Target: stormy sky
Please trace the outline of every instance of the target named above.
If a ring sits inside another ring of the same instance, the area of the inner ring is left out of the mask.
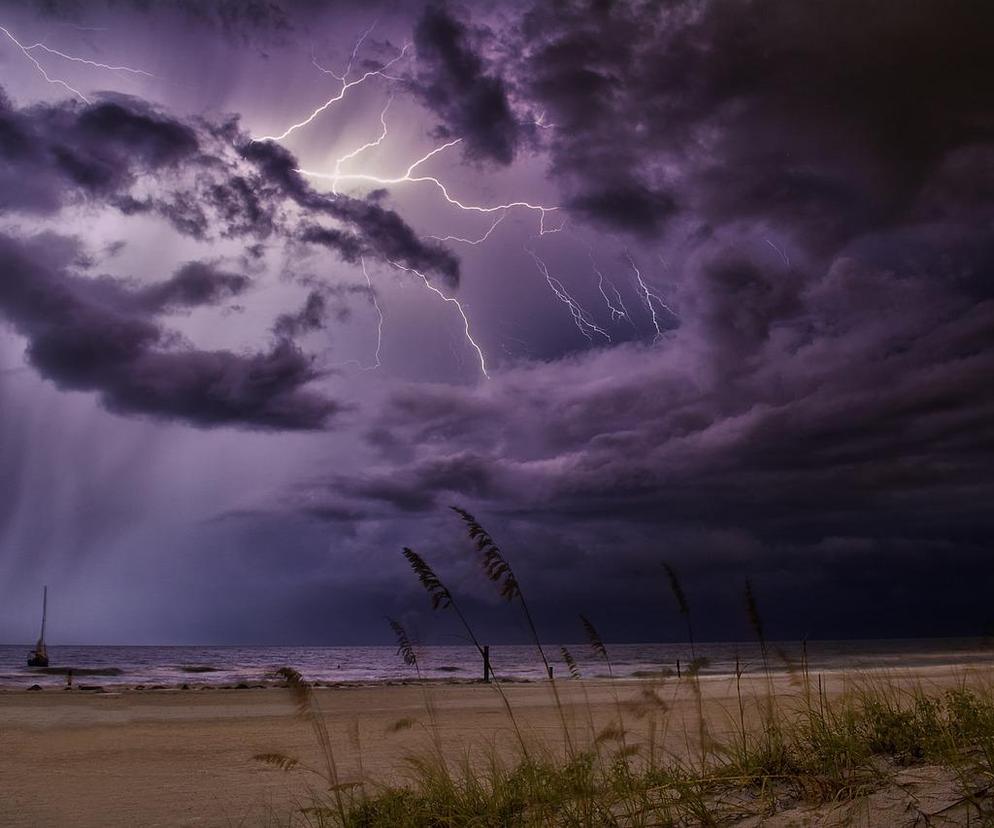
[[[994,7],[988,1],[708,0],[468,3],[4,0],[0,11],[0,641],[27,642],[35,633],[41,584],[49,584],[51,643],[388,643],[385,615],[401,618],[426,642],[456,643],[450,619],[434,614],[399,551],[411,545],[433,565],[492,641],[521,639],[520,621],[486,581],[452,504],[471,510],[502,544],[549,640],[579,640],[578,612],[591,616],[607,640],[680,640],[683,625],[666,586],[664,560],[680,571],[701,638],[747,638],[742,585],[750,578],[771,634],[782,638],[983,634],[994,628],[994,165]]]

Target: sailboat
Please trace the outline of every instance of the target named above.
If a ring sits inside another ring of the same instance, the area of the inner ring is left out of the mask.
[[[49,660],[45,643],[45,627],[47,611],[47,585],[43,589],[43,613],[41,629],[41,633],[34,651],[29,654],[27,661],[29,667],[49,667]]]

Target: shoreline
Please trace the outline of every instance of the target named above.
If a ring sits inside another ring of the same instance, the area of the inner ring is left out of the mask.
[[[28,692],[115,693],[128,692],[141,693],[171,691],[285,689],[285,682],[271,675],[216,682],[192,679],[215,671],[191,670],[191,680],[170,682],[152,682],[99,681],[103,678],[120,678],[121,672],[103,672],[98,669],[50,668],[50,672],[39,672],[38,681],[27,686],[27,680],[16,684],[0,684],[0,695]],[[890,664],[809,667],[809,675],[826,675],[876,673],[885,674],[890,671],[911,671],[922,672],[973,669],[994,669],[994,654],[980,658],[943,662],[915,660],[900,665]],[[306,680],[312,688],[360,688],[434,686],[487,686],[483,679],[447,675],[442,677],[325,680]],[[557,684],[566,685],[577,682],[642,683],[680,680],[675,670],[662,669],[658,671],[639,670],[629,674],[596,673],[576,679],[565,673],[555,677]],[[549,683],[545,677],[494,676],[501,685],[543,685]],[[786,666],[781,662],[769,668],[768,676],[779,680],[797,674],[800,670],[799,665]],[[702,680],[735,678],[735,670],[714,670],[705,668],[697,674]],[[742,668],[742,677],[763,679],[768,673],[760,665]],[[73,670],[73,684],[70,689],[65,683],[65,670]],[[689,678],[685,669],[683,679]]]
[[[210,691],[212,697],[291,696],[290,688],[281,680],[232,685],[203,684],[138,686],[124,685],[50,687],[34,690],[22,687],[0,687],[0,729],[5,721],[8,701],[35,700],[42,706],[47,702],[54,706],[91,697],[108,696],[136,699],[170,696],[181,698],[199,696],[201,691]],[[862,684],[893,681],[906,688],[914,686],[933,689],[988,682],[994,688],[994,666],[993,662],[981,664],[967,662],[950,665],[896,666],[854,669],[836,668],[813,671],[808,676],[813,686],[821,679],[827,694],[832,697]],[[307,684],[321,699],[335,698],[334,691],[385,697],[393,692],[404,698],[413,691],[430,690],[442,695],[495,691],[488,694],[498,699],[494,686],[498,684],[514,693],[532,694],[549,690],[550,681],[542,679],[502,679],[488,684],[481,679],[440,678],[359,682],[316,682]],[[685,675],[681,679],[672,674],[664,677],[596,676],[588,678],[557,678],[556,685],[562,690],[610,692],[612,699],[615,691],[633,690],[638,692],[647,687],[664,688],[685,695],[696,682],[705,691],[735,686],[735,673],[700,674],[696,680]],[[760,695],[772,687],[776,694],[785,697],[795,696],[804,682],[799,671],[771,670],[769,675],[761,671],[743,672],[740,682],[748,695]],[[410,696],[419,705],[423,703],[423,695]],[[268,691],[262,694],[244,692],[257,690]]]

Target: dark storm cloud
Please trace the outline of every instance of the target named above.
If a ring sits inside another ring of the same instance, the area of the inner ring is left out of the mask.
[[[296,159],[276,144],[250,142],[234,120],[219,124],[178,121],[137,100],[118,96],[87,105],[73,101],[16,109],[0,94],[0,213],[23,216],[50,215],[78,206],[109,206],[126,215],[151,214],[165,219],[180,233],[202,241],[224,238],[244,239],[255,245],[274,236],[290,246],[304,241],[335,250],[346,262],[370,255],[455,282],[459,273],[458,259],[435,242],[423,242],[397,214],[375,202],[318,193],[295,171]],[[98,391],[109,409],[180,419],[199,425],[232,424],[264,428],[312,429],[321,427],[340,406],[303,388],[318,377],[311,361],[291,340],[324,324],[326,298],[336,294],[333,286],[320,285],[300,312],[281,314],[276,323],[277,343],[268,351],[248,356],[178,347],[154,319],[154,315],[215,303],[243,292],[249,280],[205,263],[187,263],[166,281],[133,290],[107,278],[85,278],[65,273],[66,263],[32,268],[37,243],[29,240],[21,251],[12,237],[5,240],[9,281],[0,310],[29,341],[29,359],[36,369],[62,387]],[[36,271],[39,282],[32,293],[23,281]],[[340,302],[335,311],[340,319],[349,312]],[[342,225],[333,228],[314,223],[318,219]]]
[[[644,184],[636,181],[620,182],[605,182],[571,198],[567,206],[574,212],[608,228],[623,230],[648,237],[658,233],[668,218],[677,212],[676,202],[671,194],[652,190]]]
[[[600,224],[658,241],[672,225],[686,234],[670,252],[681,279],[674,293],[680,325],[652,350],[625,350],[509,372],[483,393],[421,386],[399,394],[370,431],[371,443],[383,453],[382,483],[401,504],[394,468],[475,451],[501,470],[502,486],[475,493],[492,508],[509,514],[585,521],[625,518],[656,527],[722,523],[770,544],[815,543],[833,535],[987,537],[994,526],[978,504],[992,495],[989,373],[994,367],[994,308],[991,304],[994,124],[988,114],[994,66],[985,38],[993,16],[987,3],[899,5],[838,2],[814,9],[787,3],[675,3],[657,6],[619,2],[606,11],[582,2],[536,6],[524,22],[516,80],[548,112],[554,173],[567,187],[571,209]],[[411,479],[426,510],[449,488]],[[363,484],[377,502],[387,501],[369,478]],[[789,254],[767,239],[789,239]]]
[[[657,236],[677,205],[708,225],[760,216],[796,230],[808,244],[830,250],[839,240],[902,219],[920,186],[951,151],[992,139],[989,101],[994,91],[994,60],[985,35],[994,24],[994,7],[979,0],[951,5],[933,1],[913,5],[842,0],[816,6],[750,1],[735,4],[675,2],[655,5],[622,1],[601,7],[584,2],[537,4],[524,21],[517,78],[556,126],[550,141],[555,171],[571,191],[574,205],[592,219],[648,237]]]
[[[231,38],[263,44],[278,41],[295,29],[293,11],[313,11],[321,6],[320,0],[295,0],[291,2],[277,2],[273,0],[103,0],[86,0],[30,0],[39,15],[59,20],[89,22],[96,11],[101,15],[129,10],[144,15],[178,14],[187,24]]]
[[[396,212],[383,207],[374,199],[357,199],[337,194],[325,194],[315,191],[298,171],[296,159],[285,148],[271,141],[247,143],[241,147],[241,155],[258,168],[265,183],[284,193],[298,205],[315,214],[323,214],[333,219],[348,223],[359,232],[359,236],[332,228],[306,225],[299,236],[304,240],[334,249],[346,260],[354,262],[359,251],[374,254],[387,261],[398,261],[411,269],[439,273],[451,283],[459,282],[459,260],[440,244],[421,240]]]
[[[202,262],[188,262],[180,267],[169,279],[146,287],[136,294],[137,302],[152,312],[160,312],[164,310],[215,304],[221,300],[238,295],[247,289],[250,282],[245,275],[220,270],[212,265]]]
[[[376,203],[357,199],[338,199],[331,213],[335,217],[351,223],[361,231],[370,250],[389,262],[398,261],[410,268],[427,273],[438,273],[451,285],[457,285],[460,276],[459,261],[456,256],[439,243],[427,243],[420,239],[396,212],[385,208]]]
[[[780,304],[758,292],[739,310],[742,330],[713,349],[709,340],[715,324],[729,325],[724,295],[699,297],[716,308],[699,330],[684,330],[658,349],[621,349],[563,364],[533,367],[501,376],[483,393],[445,387],[406,388],[378,417],[371,437],[382,458],[357,477],[308,492],[309,515],[318,518],[320,506],[395,522],[397,542],[424,546],[445,574],[457,570],[470,551],[459,551],[458,527],[443,531],[447,504],[467,504],[506,539],[505,547],[543,602],[554,597],[556,609],[598,611],[618,638],[651,635],[643,626],[666,596],[659,561],[670,560],[686,573],[698,600],[706,607],[708,635],[748,634],[741,608],[741,578],[751,573],[762,590],[780,635],[900,634],[979,631],[993,574],[989,556],[994,520],[986,506],[994,495],[994,396],[988,380],[994,370],[994,303],[971,307],[970,301],[841,264],[823,282],[800,295],[791,322],[768,323],[770,308]],[[929,590],[939,615],[926,622],[911,611],[920,590]],[[895,317],[889,319],[875,297],[889,295]],[[731,373],[729,350],[746,343]],[[842,311],[862,302],[866,309],[849,319]],[[831,612],[835,601],[845,601],[846,613]]]
[[[369,511],[369,505],[384,506],[404,512],[423,512],[437,509],[446,504],[443,495],[450,498],[457,497],[492,498],[502,491],[502,463],[490,453],[474,451],[461,451],[451,454],[442,454],[386,471],[376,470],[357,475],[337,475],[325,482],[308,485],[303,491],[311,506],[320,503],[327,507],[334,504],[337,508],[331,512],[335,515],[351,502],[350,513],[354,515]]]
[[[0,211],[51,214],[69,205],[86,202],[111,205],[126,215],[149,213],[164,217],[178,231],[201,241],[217,237],[266,239],[275,233],[288,240],[300,237],[333,249],[352,263],[360,252],[457,282],[459,273],[458,259],[438,243],[422,241],[398,214],[374,201],[316,192],[296,170],[297,160],[286,150],[273,142],[251,142],[234,120],[221,124],[183,123],[156,111],[140,100],[121,96],[86,105],[74,101],[14,109],[0,89]],[[318,229],[306,219],[300,229],[284,207],[289,200],[312,219],[322,215],[350,229]],[[151,188],[145,175],[154,176]]]
[[[994,125],[989,116],[994,60],[985,40],[994,18],[989,4],[860,4],[838,2],[813,8],[789,3],[613,4],[608,14],[586,4],[537,5],[524,24],[516,81],[547,114],[554,173],[574,214],[660,250],[678,276],[668,298],[680,312],[678,326],[651,348],[625,347],[505,372],[481,391],[427,386],[399,390],[370,428],[368,440],[382,458],[350,492],[379,507],[392,502],[410,537],[426,537],[448,570],[457,565],[453,536],[431,528],[449,502],[466,502],[511,535],[517,559],[540,590],[577,608],[601,606],[620,637],[644,634],[644,618],[665,596],[658,561],[676,561],[707,608],[713,636],[740,629],[742,576],[753,573],[779,630],[792,634],[899,634],[980,631],[993,620],[984,600],[993,580],[994,522],[986,505],[994,495],[994,304],[991,287],[994,270]],[[471,491],[406,472],[469,453],[500,483]],[[941,617],[924,622],[914,610],[926,590]]]
[[[475,576],[473,551],[447,505],[467,505],[494,531],[558,636],[575,635],[554,620],[588,610],[610,635],[629,639],[679,635],[679,622],[651,627],[667,597],[660,560],[679,566],[704,635],[745,634],[742,577],[751,573],[772,629],[791,635],[976,633],[989,615],[994,539],[994,209],[994,54],[988,44],[994,9],[988,2],[720,2],[564,2],[535,4],[525,18],[501,29],[498,10],[476,6],[473,21],[432,5],[417,24],[418,65],[410,86],[448,135],[463,137],[469,159],[509,163],[526,139],[544,142],[561,203],[583,224],[620,234],[647,279],[667,280],[668,330],[650,345],[621,344],[542,362],[503,364],[475,387],[383,381],[364,413],[365,442],[345,464],[239,515],[321,537],[309,549],[327,565],[325,531],[333,525],[342,590],[424,605],[396,550],[414,545],[481,608],[490,587]],[[160,216],[191,237],[316,245],[353,264],[370,255],[454,281],[459,262],[383,206],[384,191],[359,199],[318,192],[298,171],[295,157],[274,142],[250,142],[238,123],[181,123],[128,98],[93,105],[0,109],[0,210],[47,215],[80,202]],[[372,296],[366,287],[313,286],[305,302],[277,317],[270,346],[253,356],[194,350],[163,327],[161,314],[227,300],[247,287],[209,265],[201,283],[171,279],[152,289],[86,275],[76,249],[6,240],[0,309],[29,343],[29,357],[39,371],[65,387],[95,389],[112,408],[205,423],[312,429],[333,413],[336,405],[307,391],[315,370],[292,341],[326,325],[345,289]],[[473,330],[503,323],[498,304],[472,306]],[[580,226],[575,237],[609,261],[613,241]],[[515,111],[544,112],[540,131],[515,124]],[[506,288],[521,309],[526,297],[510,268]],[[477,252],[510,259],[504,238]],[[283,554],[260,577],[287,570]],[[31,275],[7,280],[12,262]]]
[[[209,304],[245,289],[246,279],[197,262],[184,265],[168,281],[138,289],[112,278],[83,275],[79,245],[72,239],[47,234],[24,240],[0,236],[0,314],[28,341],[27,358],[39,373],[63,389],[96,391],[107,408],[116,412],[180,420],[200,427],[231,425],[262,429],[321,429],[341,406],[306,388],[318,375],[309,358],[287,338],[279,339],[269,350],[251,354],[200,350],[184,344],[178,336],[162,327],[155,316],[166,311]]]
[[[84,108],[72,103],[52,106],[42,105],[16,110],[0,88],[0,210],[48,214],[56,211],[68,201],[83,197],[106,199],[134,184],[138,174],[163,170],[193,157],[199,148],[192,128],[159,116],[143,103],[134,99],[102,101]]]
[[[311,224],[303,227],[299,237],[301,241],[322,246],[334,250],[346,261],[354,264],[359,262],[364,250],[361,240],[354,234],[335,228],[331,228]]]
[[[324,327],[327,314],[327,301],[320,291],[311,291],[308,295],[303,306],[297,312],[279,315],[274,325],[274,332],[277,336],[293,339],[304,333],[319,330]]]
[[[474,42],[475,33],[453,16],[449,9],[441,6],[428,5],[415,27],[414,39],[417,55],[417,70],[410,83],[412,89],[427,107],[443,120],[436,133],[445,138],[463,138],[465,155],[471,159],[491,161],[506,165],[512,162],[523,131],[512,110],[505,83],[500,77],[490,73]]]
[[[693,288],[694,321],[654,348],[625,348],[575,361],[512,371],[482,393],[442,387],[406,388],[380,416],[371,438],[389,451],[384,431],[403,444],[420,446],[420,459],[470,451],[481,453],[509,484],[480,494],[499,508],[577,515],[615,513],[643,519],[720,519],[775,535],[779,531],[833,532],[862,519],[880,529],[946,521],[940,503],[961,513],[963,492],[990,493],[991,426],[987,416],[994,402],[987,378],[994,367],[994,301],[980,301],[926,277],[875,270],[845,257],[821,277],[786,289],[753,263],[718,260]],[[420,476],[410,482],[422,491],[449,490],[444,481]],[[990,517],[982,509],[969,517],[975,527],[990,527]]]
[[[742,577],[755,575],[783,635],[897,634],[980,631],[987,622],[984,594],[994,575],[989,559],[994,523],[986,504],[994,497],[994,301],[989,290],[994,237],[989,227],[988,179],[967,185],[944,162],[923,185],[906,225],[864,235],[839,248],[825,265],[789,265],[761,239],[747,244],[735,228],[718,230],[680,262],[686,275],[672,298],[681,311],[680,325],[652,347],[632,345],[506,370],[479,389],[414,384],[396,391],[369,426],[367,441],[380,457],[358,476],[309,487],[293,508],[361,520],[396,520],[398,543],[425,544],[448,572],[459,565],[458,532],[442,530],[445,505],[462,502],[511,534],[512,548],[537,591],[574,610],[602,606],[619,638],[646,633],[640,622],[661,598],[660,559],[676,561],[712,611],[707,622],[713,636],[740,630]],[[911,612],[916,593],[927,588],[945,616],[930,625]],[[830,616],[830,602],[845,600],[846,617]],[[971,573],[968,577],[942,576],[943,568]]]

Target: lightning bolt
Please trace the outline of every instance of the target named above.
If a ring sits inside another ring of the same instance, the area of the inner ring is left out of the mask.
[[[483,236],[475,240],[457,236],[450,235],[444,236],[433,235],[430,237],[441,242],[450,241],[454,241],[464,243],[470,245],[479,245],[486,241],[507,215],[506,209],[494,221]]]
[[[377,338],[374,356],[375,363],[371,365],[365,365],[357,359],[349,359],[334,365],[337,367],[354,366],[363,371],[372,371],[382,366],[381,349],[382,345],[384,317],[378,301],[377,294],[372,284],[371,278],[367,268],[365,257],[360,256],[360,260],[362,272],[366,282],[368,290],[367,294],[377,314]]]
[[[561,281],[551,275],[544,261],[532,250],[526,247],[525,251],[533,258],[537,267],[558,299],[568,307],[574,322],[578,330],[588,341],[592,342],[592,334],[597,333],[604,337],[610,343],[612,340],[609,334],[590,320],[589,315],[569,293]]]
[[[369,289],[369,296],[377,315],[378,320],[377,329],[377,341],[375,353],[375,364],[362,369],[365,370],[373,370],[381,366],[381,352],[384,318],[366,266],[365,257],[360,258],[362,270]]]
[[[110,65],[70,55],[51,48],[44,44],[39,42],[25,48],[28,52],[35,49],[40,49],[48,53],[59,57],[69,61],[84,64],[96,68],[107,70],[115,73],[122,72],[126,72],[132,74],[151,78],[156,77],[147,71],[126,66],[120,66]]]
[[[643,299],[650,314],[655,331],[654,341],[659,339],[665,333],[660,326],[656,308],[653,304],[654,299],[661,308],[676,318],[679,318],[675,311],[667,305],[659,295],[650,290],[649,286],[645,282],[639,269],[632,258],[630,253],[626,252],[626,256],[634,272],[637,283],[643,294]]]
[[[434,186],[447,203],[465,212],[484,214],[497,214],[490,226],[479,238],[469,238],[455,235],[433,236],[438,241],[453,241],[476,246],[487,241],[512,208],[524,209],[539,213],[539,235],[560,232],[567,226],[565,218],[558,227],[546,228],[546,216],[559,208],[518,200],[496,205],[469,204],[455,197],[437,177],[418,173],[419,168],[435,156],[461,143],[462,139],[457,138],[433,149],[411,163],[402,175],[391,177],[378,176],[363,172],[345,173],[342,166],[369,149],[379,145],[388,138],[387,114],[392,101],[388,100],[380,114],[380,132],[376,138],[353,149],[337,158],[331,173],[300,168],[296,170],[300,175],[330,181],[332,193],[338,193],[340,182],[359,182],[380,186],[398,185],[404,183],[426,183]],[[357,39],[345,71],[339,74],[322,66],[312,57],[312,63],[320,71],[335,78],[342,85],[337,93],[314,110],[307,118],[288,127],[278,135],[256,137],[254,141],[282,141],[296,130],[308,125],[320,114],[345,96],[349,89],[374,76],[397,80],[386,71],[406,55],[409,45],[405,45],[399,55],[379,68],[350,80],[353,66],[364,42],[374,28],[375,22]],[[391,261],[392,266],[419,275],[427,288],[447,303],[455,305],[463,321],[465,337],[477,354],[483,375],[489,377],[484,353],[472,334],[468,317],[461,303],[432,284],[423,273]],[[608,336],[604,331],[589,321],[583,311],[579,311],[580,331],[586,334],[588,329]],[[578,307],[558,281],[554,280],[562,289],[557,295],[567,297],[571,307]],[[377,305],[380,331],[382,327],[382,316]]]
[[[783,260],[786,267],[790,268],[791,265],[789,257],[784,249],[780,248],[769,239],[765,239],[766,244],[770,246],[781,258]]]
[[[28,48],[21,44],[9,30],[0,25],[0,30],[28,59],[36,68],[45,80],[50,84],[61,86],[69,92],[77,97],[85,103],[89,104],[90,100],[78,90],[73,87],[63,80],[49,76],[43,67],[39,62],[31,53]]]
[[[340,176],[341,172],[341,165],[345,162],[354,158],[368,149],[378,146],[386,139],[388,132],[386,121],[386,115],[393,101],[392,95],[388,99],[380,114],[381,132],[377,138],[364,144],[336,159],[334,171],[333,175]]]
[[[477,355],[482,374],[489,379],[484,353],[471,334],[469,320],[462,305],[457,299],[447,296],[435,286],[431,284],[428,278],[421,272],[413,268],[409,268],[395,261],[388,260],[390,264],[396,268],[409,273],[414,273],[422,279],[426,287],[446,302],[454,305],[463,320],[465,337]]]
[[[610,312],[612,321],[622,318],[632,322],[621,295],[615,284],[600,271],[592,254],[590,254],[591,264],[594,271],[598,278],[598,289],[602,296]],[[615,295],[616,305],[612,303],[604,288],[606,282]]]
[[[407,183],[431,183],[448,203],[463,211],[488,214],[520,208],[538,212],[541,216],[540,233],[555,232],[559,230],[544,230],[544,220],[547,213],[556,211],[560,208],[540,205],[525,201],[515,201],[492,206],[468,204],[452,196],[444,184],[437,177],[426,175],[414,175],[417,169],[436,155],[462,142],[462,138],[457,138],[433,149],[413,162],[401,176],[389,178],[363,173],[342,174],[338,173],[325,173],[299,168],[295,171],[305,176],[332,181],[332,192],[338,192],[337,186],[340,181],[360,181],[385,186]]]
[[[315,118],[334,104],[342,100],[350,89],[363,83],[369,79],[377,76],[395,80],[393,76],[386,74],[386,70],[405,57],[411,45],[406,43],[402,48],[400,53],[378,69],[367,71],[357,78],[349,80],[354,60],[362,43],[373,27],[371,27],[358,39],[346,70],[342,75],[338,75],[332,71],[317,64],[316,60],[312,60],[315,66],[323,72],[332,76],[341,83],[341,88],[338,92],[315,109],[302,121],[292,124],[281,133],[277,135],[255,137],[251,140],[256,142],[269,141],[282,141],[297,130],[313,122]]]
[[[321,71],[334,77],[338,80],[344,82],[351,73],[352,66],[357,57],[362,45],[375,28],[379,21],[375,21],[363,32],[354,45],[350,58],[345,70],[342,75],[337,75],[331,70],[324,68],[318,63],[312,52],[312,64]]]
[[[562,232],[566,228],[568,221],[568,217],[564,217],[559,226],[549,229],[545,228],[545,222],[546,212],[558,209],[559,208],[546,208],[546,211],[541,214],[539,233],[540,236]]]
[[[546,117],[546,111],[542,110],[535,118],[533,121],[534,125],[542,129],[553,129],[557,128],[557,125],[553,123],[547,123],[545,119]]]
[[[523,201],[516,201],[498,205],[479,205],[466,203],[452,196],[445,185],[436,176],[416,175],[418,168],[440,153],[460,143],[462,139],[455,139],[433,149],[410,164],[402,176],[389,178],[363,173],[343,173],[342,165],[368,149],[379,145],[388,137],[387,114],[390,104],[389,99],[380,114],[381,129],[377,138],[346,153],[338,158],[331,173],[322,172],[300,168],[296,170],[299,174],[331,182],[331,192],[338,193],[339,182],[344,180],[371,183],[380,186],[408,183],[431,183],[447,202],[463,211],[485,214],[498,214],[485,233],[479,238],[473,239],[451,235],[431,237],[441,241],[457,241],[472,245],[479,245],[486,241],[513,208],[522,208],[540,213],[539,234],[558,232],[565,227],[565,219],[558,228],[545,229],[545,214],[559,209]],[[482,374],[489,379],[485,353],[472,335],[469,319],[461,303],[455,298],[447,295],[433,284],[424,274],[416,269],[406,267],[395,261],[389,261],[393,267],[419,276],[427,289],[434,293],[445,302],[455,306],[463,322],[465,338],[476,353]],[[604,331],[592,324],[591,328],[607,336]],[[362,37],[353,52],[353,58],[357,53]],[[347,77],[348,68],[345,75],[336,77]]]
[[[387,177],[364,172],[343,172],[343,165],[366,151],[383,143],[388,137],[387,115],[390,105],[389,99],[380,114],[380,132],[376,138],[353,149],[337,158],[331,173],[297,167],[297,174],[330,182],[332,192],[338,194],[341,182],[365,183],[379,187],[403,184],[428,184],[435,188],[447,203],[462,211],[487,215],[497,214],[490,226],[479,238],[469,238],[455,235],[431,236],[438,241],[451,241],[474,245],[486,242],[512,209],[525,209],[539,214],[539,236],[561,232],[567,225],[566,217],[557,227],[546,227],[546,216],[560,208],[519,200],[493,205],[468,203],[452,195],[446,185],[438,177],[419,173],[419,168],[437,155],[461,143],[460,137],[432,149],[409,165],[403,175]],[[281,134],[255,137],[253,141],[282,141],[297,130],[306,126],[331,106],[344,98],[348,90],[375,76],[398,81],[388,70],[406,55],[410,46],[406,43],[398,55],[378,68],[351,79],[353,67],[364,42],[375,26],[374,22],[356,41],[344,72],[340,74],[320,65],[312,55],[312,63],[318,70],[335,78],[342,85],[337,93],[315,109],[304,119],[288,126]],[[612,341],[608,333],[595,324],[568,292],[561,282],[550,275],[541,260],[533,253],[555,295],[567,304],[580,332],[591,341],[591,333],[597,333]],[[446,303],[454,304],[463,321],[465,338],[477,354],[482,374],[489,378],[485,355],[472,334],[469,319],[461,303],[432,284],[424,273],[391,260],[392,267],[418,275],[426,287]],[[542,128],[548,128],[542,113],[535,123]],[[382,333],[382,315],[377,303],[380,337]],[[376,361],[379,366],[379,344]],[[363,263],[368,283],[369,278]]]
[[[40,42],[27,46],[23,45],[7,28],[0,26],[0,30],[22,53],[34,66],[48,84],[60,86],[87,104],[92,103],[83,93],[64,80],[51,76],[32,53],[35,50],[41,50],[49,54],[69,61],[112,72],[116,74],[124,72],[147,77],[155,77],[150,73],[134,67],[111,65],[75,56],[52,48]]]

